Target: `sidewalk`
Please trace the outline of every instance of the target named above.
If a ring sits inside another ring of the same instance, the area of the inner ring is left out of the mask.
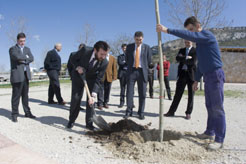
[[[56,162],[49,160],[46,159],[40,156],[40,155],[30,151],[23,147],[17,144],[5,137],[0,134],[0,164],[57,164]]]

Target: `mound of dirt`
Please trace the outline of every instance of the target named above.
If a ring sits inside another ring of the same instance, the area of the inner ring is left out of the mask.
[[[170,130],[164,130],[164,141],[159,143],[159,130],[153,129],[148,130],[148,126],[143,126],[138,124],[131,120],[125,119],[118,122],[110,124],[112,132],[99,131],[95,132],[90,132],[89,136],[95,139],[95,142],[100,144],[110,150],[116,157],[130,159],[138,161],[136,162],[165,163],[201,163],[205,158],[206,160],[215,158],[215,153],[208,152],[205,148],[207,141],[202,141],[196,138],[196,134],[188,133],[182,133]],[[218,157],[218,152],[216,152]]]

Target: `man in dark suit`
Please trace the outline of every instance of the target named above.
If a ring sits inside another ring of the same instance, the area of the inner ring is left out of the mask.
[[[49,86],[48,97],[48,104],[58,104],[53,99],[55,94],[59,104],[61,105],[65,105],[66,103],[63,99],[61,95],[59,77],[59,73],[61,69],[61,59],[58,53],[59,52],[61,51],[62,45],[59,43],[57,43],[54,48],[54,49],[48,52],[45,59],[44,63],[44,67],[47,72],[50,82]]]
[[[74,52],[72,52],[69,57],[67,64],[67,67],[70,78],[72,79],[71,74],[73,68],[71,60],[73,56],[78,52],[76,51]],[[78,48],[78,50],[79,50],[87,45],[81,43]]]
[[[117,79],[117,63],[115,57],[109,54],[108,54],[107,58],[108,62],[108,65],[102,80],[101,88],[98,94],[98,107],[101,111],[102,109],[102,104],[103,106],[103,107],[108,109],[109,108],[108,104],[110,96],[111,86],[113,81]]]
[[[67,69],[71,80],[72,80],[72,74],[73,66],[72,59],[75,55],[77,52],[77,51],[73,52],[72,52],[69,57],[67,65]],[[81,43],[78,48],[78,50],[79,50],[87,45],[84,45],[86,44]],[[73,88],[71,88],[71,99],[73,96],[73,91],[72,93]],[[80,110],[86,110],[84,108],[80,107]],[[81,60],[79,58],[77,59],[73,59],[76,60]]]
[[[78,117],[81,97],[83,96],[84,83],[83,82],[82,78],[85,78],[92,96],[92,100],[87,98],[86,109],[86,128],[90,130],[94,130],[92,119],[94,112],[92,109],[92,104],[94,107],[94,103],[101,84],[100,84],[106,70],[108,63],[106,57],[108,53],[109,49],[109,47],[107,43],[103,41],[98,41],[94,46],[94,48],[84,47],[77,52],[72,59],[72,63],[73,67],[72,72],[72,92],[72,97],[70,109],[69,121],[67,125],[67,128],[72,128],[77,117]],[[73,60],[79,58],[81,60]]]
[[[154,68],[155,66],[152,62],[149,66],[148,72],[148,76],[149,90],[149,94],[150,98],[154,99],[153,98],[153,96],[154,90],[153,88],[154,84]]]
[[[193,109],[193,104],[194,92],[192,89],[192,85],[194,81],[194,74],[196,70],[196,51],[194,47],[192,47],[192,42],[190,41],[185,40],[185,48],[180,49],[178,55],[176,56],[176,60],[180,63],[178,69],[178,81],[177,79],[176,89],[173,101],[168,112],[163,115],[168,117],[170,116],[174,116],[175,113],[178,107],[180,101],[182,97],[184,90],[187,84],[188,90],[188,103],[186,112],[186,116],[185,118],[189,120],[191,118],[191,114]]]
[[[138,85],[139,105],[138,111],[139,119],[143,120],[145,118],[144,115],[145,102],[146,94],[146,88],[148,80],[148,71],[149,65],[151,62],[152,51],[148,45],[143,43],[143,34],[141,31],[137,31],[134,36],[135,42],[135,43],[130,44],[127,46],[126,53],[126,62],[128,67],[127,72],[128,77],[129,75],[127,82],[127,106],[126,113],[124,117],[125,118],[127,118],[132,115],[134,87],[136,81]]]
[[[17,122],[17,117],[19,113],[18,107],[19,105],[20,97],[22,97],[22,103],[25,114],[25,117],[34,118],[36,118],[31,112],[30,108],[28,104],[29,81],[31,78],[30,68],[29,65],[34,59],[32,54],[29,48],[25,46],[26,37],[24,33],[19,33],[17,36],[17,44],[9,49],[10,60],[11,64],[11,71],[10,80],[12,87],[12,96],[11,100],[12,110],[12,120],[13,122]]]
[[[125,93],[127,81],[127,69],[126,56],[126,52],[127,44],[122,44],[121,49],[122,47],[123,54],[119,55],[117,61],[119,66],[118,73],[118,78],[120,82],[120,103],[119,108],[122,108],[124,106],[125,98]]]

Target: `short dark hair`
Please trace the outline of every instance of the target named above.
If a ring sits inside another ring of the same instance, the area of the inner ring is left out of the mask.
[[[187,18],[184,23],[184,27],[186,27],[190,24],[194,25],[195,27],[196,24],[200,24],[200,23],[196,17],[194,16],[190,16],[192,17]]]
[[[124,44],[121,45],[121,48],[126,47],[128,45],[124,43]]]
[[[98,52],[100,48],[104,50],[104,51],[108,51],[110,48],[108,44],[106,43],[108,42],[103,41],[99,41],[94,44],[94,47]]]
[[[22,32],[17,35],[17,40],[19,40],[21,38],[26,38],[26,35]]]
[[[136,33],[135,31],[134,37],[144,37],[144,35],[142,31],[137,31]]]
[[[78,48],[80,49],[86,46],[85,44],[81,43]]]

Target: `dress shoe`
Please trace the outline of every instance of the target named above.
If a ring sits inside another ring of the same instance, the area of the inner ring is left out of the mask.
[[[60,105],[65,105],[67,103],[64,101],[57,103]]]
[[[92,125],[86,125],[86,128],[89,130],[94,131],[95,129],[96,128]]]
[[[125,105],[121,104],[117,107],[120,108],[121,108]]]
[[[102,106],[98,106],[98,107],[99,110],[103,110],[103,107]]]
[[[49,104],[56,104],[58,103],[54,101],[50,101],[50,102],[47,103]]]
[[[172,97],[167,98],[170,100],[172,100]]]
[[[128,119],[131,115],[132,117],[132,113],[126,113],[123,117],[123,118]]]
[[[163,115],[166,117],[173,117],[175,115],[171,113],[167,113]]]
[[[12,115],[11,118],[12,122],[18,122],[17,117],[17,115]]]
[[[108,109],[109,108],[108,104],[104,104],[104,108]]]
[[[191,115],[190,114],[186,114],[186,115],[185,119],[190,120],[191,119]]]
[[[133,108],[135,108],[135,105],[133,103]]]
[[[37,117],[35,116],[31,113],[27,113],[29,114],[25,114],[25,117],[35,119]]]
[[[144,120],[145,118],[146,117],[142,114],[140,114],[138,118],[141,120]]]
[[[74,123],[69,121],[67,125],[67,128],[70,129],[74,126]]]
[[[152,100],[154,98],[152,94],[150,97]]]
[[[80,107],[80,110],[82,111],[86,110],[84,108]]]

